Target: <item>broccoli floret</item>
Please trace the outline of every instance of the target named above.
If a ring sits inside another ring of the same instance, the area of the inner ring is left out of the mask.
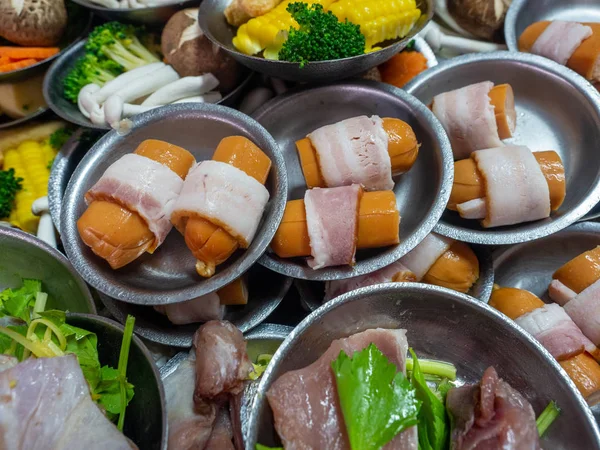
[[[299,25],[299,29],[290,28],[287,39],[279,52],[279,59],[281,60],[300,63],[300,67],[304,67],[307,62],[339,59],[363,54],[365,50],[365,37],[360,31],[360,26],[347,21],[340,22],[332,12],[324,10],[322,4],[313,4],[309,7],[306,3],[296,2],[288,5],[287,10]]]
[[[111,60],[104,58],[99,58],[92,54],[87,54],[77,60],[73,68],[67,75],[63,81],[64,91],[65,97],[76,104],[79,92],[84,86],[94,83],[100,86],[113,79],[124,71],[123,67]]]
[[[158,57],[141,43],[138,36],[143,36],[145,33],[143,29],[132,25],[128,25],[117,22],[110,22],[95,28],[89,35],[85,48],[87,52],[94,54],[98,57],[105,57],[112,60],[121,66],[127,71],[150,63],[159,61]]]
[[[22,189],[22,183],[23,179],[19,177],[15,177],[15,172],[12,167],[8,170],[0,171],[0,218],[8,218],[14,206],[14,202],[18,191]]]
[[[68,126],[59,129],[50,135],[49,142],[50,146],[56,150],[60,151],[61,149],[74,132],[76,128],[72,126]]]

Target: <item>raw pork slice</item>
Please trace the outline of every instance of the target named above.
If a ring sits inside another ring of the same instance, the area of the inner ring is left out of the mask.
[[[240,243],[240,248],[248,248],[256,233],[269,198],[269,193],[265,186],[241,170],[229,164],[217,161],[202,161],[192,168],[188,174],[182,188],[181,193],[173,209],[173,222],[179,230],[184,219],[191,216],[201,217],[223,228]]]
[[[453,239],[439,235],[435,233],[430,233],[412,250],[399,260],[401,263],[414,273],[419,281],[423,278],[436,261],[455,243]]]
[[[221,407],[217,416],[217,418],[209,440],[203,450],[235,450],[233,442],[233,432],[228,410],[227,407]]]
[[[449,390],[446,400],[447,409],[454,421],[454,428],[451,435],[451,449],[456,450],[537,450],[541,449],[537,430],[535,413],[527,400],[507,383],[500,379],[493,367],[489,367],[485,372],[480,383],[476,385],[469,385]]]
[[[305,206],[312,258],[308,260],[309,266],[316,270],[321,268],[338,265],[353,264],[355,260],[356,245],[358,228],[358,211],[362,190],[359,184],[345,187],[329,188],[314,188],[305,192]]]
[[[490,99],[489,94],[494,85],[491,81],[486,81],[434,96],[432,111],[440,121],[447,133],[450,140],[455,160],[466,159],[473,151],[489,148],[502,146],[503,144],[499,137],[495,115],[495,111]]]
[[[524,146],[505,146],[505,147],[485,149],[474,152],[473,157],[481,174],[485,178],[487,210],[487,217],[481,222],[484,227],[493,227],[516,224],[550,217],[550,196],[547,182],[541,169],[530,149]]]
[[[335,340],[318,360],[303,369],[287,372],[276,380],[267,392],[267,398],[274,414],[275,427],[284,444],[285,450],[322,450],[350,450],[349,442],[338,398],[335,379],[330,363],[337,358],[341,350],[350,355],[365,348],[372,343],[401,371],[405,373],[405,361],[408,347],[405,330],[377,329],[370,329],[343,339]],[[384,447],[385,450],[399,449],[416,450],[418,446],[416,431],[414,427],[400,434]]]
[[[556,21],[551,22],[536,40],[531,49],[532,53],[548,58],[562,65],[566,65],[568,61],[576,50],[584,40],[592,36],[593,32],[591,27],[576,22]]]
[[[96,183],[85,195],[85,199],[88,205],[95,200],[110,200],[130,210],[138,213],[144,220],[155,237],[155,241],[148,251],[153,252],[164,240],[172,228],[170,220],[174,205],[183,187],[183,180],[173,171],[164,165],[144,156],[132,153],[125,155],[110,166]]]
[[[576,292],[571,289],[555,278],[550,284],[548,290],[548,294],[551,299],[562,306],[564,306],[571,300],[577,296]]]
[[[253,368],[246,352],[246,342],[240,330],[227,321],[210,321],[200,327],[194,337],[194,345],[196,352],[196,386],[194,394],[194,398],[197,403],[207,399],[218,399],[225,394],[231,394],[236,395],[244,389],[244,382]]]
[[[600,279],[580,293],[566,304],[564,308],[567,313],[579,327],[586,337],[592,341],[596,346],[600,345]]]
[[[211,320],[219,320],[223,318],[225,307],[220,303],[220,299],[216,292],[214,292],[188,301],[178,303],[163,305],[158,305],[153,308],[159,312],[166,315],[171,323],[178,325],[183,325],[192,323],[205,322]]]
[[[411,281],[417,281],[416,275],[400,262],[396,262],[387,266],[372,273],[342,280],[335,280],[326,282],[325,295],[324,301],[328,301],[336,297],[346,293],[363,287],[390,282]]]
[[[69,355],[61,357],[30,359],[0,373],[0,447],[4,450],[70,450],[74,449],[97,450],[125,450],[138,449],[104,415],[92,399],[89,388],[75,355]]]
[[[391,162],[388,151],[388,136],[384,128],[382,119],[377,116],[358,116],[330,125],[324,126],[310,133],[308,137],[316,150],[322,175],[328,187],[337,187],[358,184],[368,191],[393,190],[394,184],[391,174]]]

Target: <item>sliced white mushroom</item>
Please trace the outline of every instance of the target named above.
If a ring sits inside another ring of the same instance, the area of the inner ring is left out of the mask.
[[[123,111],[124,101],[118,94],[113,94],[103,103],[104,121],[109,125],[114,127],[113,124],[117,123],[121,120]]]
[[[189,97],[178,100],[172,103],[180,104],[178,103],[216,103],[222,99],[222,95],[216,91],[212,91],[202,95],[198,96]]]
[[[96,101],[95,95],[101,88],[96,84],[88,84],[82,88],[79,92],[78,97],[78,107],[80,111],[88,120],[95,111],[99,111],[101,106],[97,100]]]
[[[141,113],[157,108],[164,105],[148,106],[125,103],[122,108],[122,118],[128,118]]]
[[[219,83],[218,79],[213,75],[208,73],[200,76],[182,78],[159,89],[147,98],[142,104],[145,106],[162,105],[172,103],[181,99],[200,95],[204,94],[216,88]]]
[[[170,65],[166,65],[153,73],[152,71],[152,76],[145,76],[136,78],[110,96],[118,95],[124,103],[129,103],[154,92],[180,78],[176,71]]]
[[[145,65],[123,73],[118,76],[114,79],[106,83],[95,95],[97,101],[101,104],[111,95],[117,92],[128,85],[135,80],[141,77],[145,77],[158,70],[166,66],[166,64],[162,62],[158,62]]]

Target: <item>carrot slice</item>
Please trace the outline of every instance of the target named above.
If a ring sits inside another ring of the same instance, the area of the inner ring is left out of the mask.
[[[403,51],[396,55],[388,61],[384,63],[379,67],[383,82],[396,86],[401,88],[417,75],[427,69],[427,59],[422,53],[415,51]]]
[[[19,60],[36,59],[41,60],[46,59],[58,53],[60,49],[56,47],[20,47],[0,46],[0,56],[5,56],[13,60]]]
[[[0,73],[3,73],[12,71],[24,68],[37,63],[39,61],[35,59],[26,59],[24,60],[23,60],[6,64],[0,65]]]

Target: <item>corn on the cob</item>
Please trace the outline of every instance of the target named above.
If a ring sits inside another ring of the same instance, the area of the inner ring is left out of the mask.
[[[11,213],[9,220],[12,224],[28,232],[36,232],[39,219],[31,211],[32,204],[38,198],[48,194],[48,183],[50,172],[47,166],[57,152],[46,142],[24,141],[18,147],[6,150],[4,154],[4,170],[15,169],[15,176],[22,178],[22,188],[16,195],[15,207]]]
[[[366,44],[366,51],[370,51],[374,45],[389,40],[401,38],[407,35],[422,14],[417,7],[415,0],[338,0],[328,8],[341,21],[347,20],[360,26],[361,33],[365,36]]]
[[[276,7],[266,14],[252,19],[238,29],[237,34],[233,39],[233,43],[234,47],[244,54],[251,55],[258,54],[265,49],[265,57],[275,58],[279,50],[285,39],[283,34],[292,27],[296,28],[299,26],[286,9],[289,4],[299,0],[285,0]],[[305,2],[310,5],[315,4],[322,4],[325,10],[332,4],[334,0],[310,0]]]

